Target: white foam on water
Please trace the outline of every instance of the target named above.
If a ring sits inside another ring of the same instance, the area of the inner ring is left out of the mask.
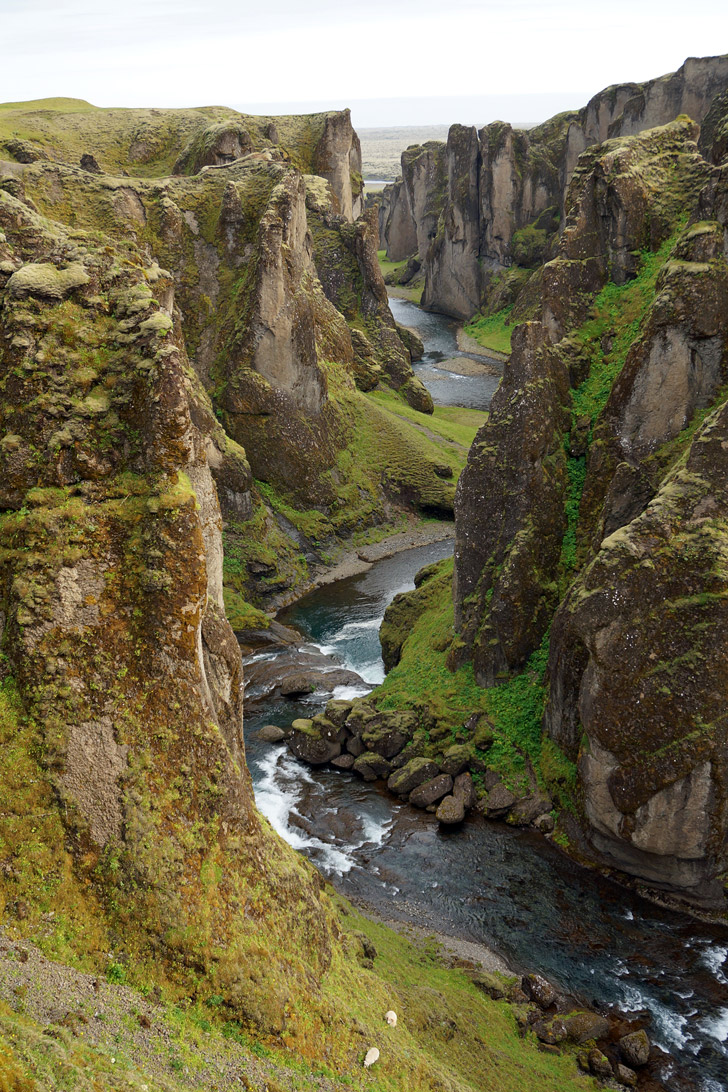
[[[369,686],[364,687],[352,685],[344,685],[334,688],[333,697],[339,700],[353,700],[356,698],[364,696],[370,692]]]
[[[624,920],[630,921],[634,920],[634,915],[632,911],[628,909],[625,913],[624,916]]]
[[[711,971],[718,982],[722,984],[728,984],[728,978],[724,972],[723,967],[728,956],[728,948],[723,947],[716,945],[709,944],[700,957],[700,962]]]
[[[375,629],[378,631],[384,619],[383,615],[379,617],[366,620],[346,623],[338,632],[337,637],[338,640],[347,640],[355,638],[363,630],[371,630]]]
[[[652,1013],[654,1031],[651,1037],[655,1043],[668,1053],[675,1048],[683,1049],[692,1037],[686,1029],[687,1017],[665,1006],[652,996],[642,992],[633,985],[625,983],[622,986],[624,999],[623,1006],[626,1012],[637,1011],[646,1009]]]
[[[262,775],[256,790],[256,805],[281,837],[295,849],[315,854],[323,868],[343,875],[350,871],[355,862],[352,855],[290,825],[290,817],[301,797],[300,785],[302,781],[314,782],[307,769],[281,751],[270,750],[259,764]]]
[[[383,845],[386,836],[392,828],[394,821],[392,815],[380,820],[378,820],[371,816],[365,815],[362,818],[362,823],[363,837],[358,849],[365,844],[372,844],[377,847]]]
[[[728,1040],[728,1008],[724,1008],[714,1015],[699,1021],[699,1025],[706,1034],[720,1043],[726,1043]]]
[[[725,1085],[718,1082],[710,1078],[703,1078],[703,1088],[704,1092],[725,1092]]]

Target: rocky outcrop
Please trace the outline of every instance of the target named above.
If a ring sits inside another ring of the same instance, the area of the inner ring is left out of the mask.
[[[589,302],[610,273],[620,283],[634,271],[635,254],[642,246],[658,244],[690,194],[695,201],[708,172],[694,144],[691,124],[674,124],[633,139],[610,142],[584,156],[575,173],[569,195],[569,210],[557,258],[544,269],[541,322],[524,324],[514,330],[511,360],[492,402],[489,421],[477,436],[456,494],[455,612],[457,628],[465,644],[452,658],[455,663],[471,657],[480,684],[491,685],[499,673],[521,667],[539,643],[558,600],[558,579],[563,537],[566,530],[567,457],[563,438],[570,428],[570,384],[583,378],[571,359],[575,346],[565,342],[565,334],[586,318]],[[660,176],[660,207],[650,200],[655,172]],[[682,168],[676,182],[676,165]],[[712,390],[718,373],[714,368]]]
[[[472,660],[479,682],[491,686],[501,674],[520,670],[551,624],[545,725],[552,739],[577,766],[583,828],[595,856],[655,887],[671,890],[696,906],[723,908],[727,823],[723,662],[725,513],[724,394],[728,371],[727,209],[725,169],[712,169],[696,148],[697,126],[682,120],[632,137],[612,139],[584,153],[575,167],[559,251],[543,270],[541,320],[515,329],[512,359],[491,408],[491,418],[476,439],[456,500],[456,622],[465,647],[452,646],[451,661]]]
[[[287,999],[326,971],[331,955],[330,913],[306,870],[260,823],[245,762],[242,732],[243,679],[239,649],[222,607],[221,515],[211,465],[219,449],[216,434],[203,435],[192,419],[212,409],[187,362],[171,280],[131,243],[46,221],[17,198],[0,191],[0,361],[3,389],[0,411],[2,674],[2,840],[4,860],[43,860],[42,870],[4,869],[0,885],[4,907],[25,906],[23,928],[34,929],[49,904],[64,908],[64,949],[105,968],[110,949],[185,989],[202,980],[247,1022],[272,1034],[283,1029]],[[305,918],[295,962],[253,956],[262,917],[271,933],[292,936]],[[257,927],[243,910],[256,904]]]
[[[469,318],[498,288],[502,275],[513,264],[535,267],[549,257],[564,213],[569,183],[580,155],[590,146],[663,125],[684,114],[700,123],[728,84],[728,56],[688,60],[677,72],[643,84],[618,84],[599,93],[581,111],[562,114],[525,133],[499,121],[478,130],[455,124],[450,130],[441,173],[433,172],[425,200],[416,205],[412,198],[411,169],[403,160],[402,177],[384,196],[380,223],[390,256],[404,257],[415,252],[414,239],[427,272],[422,306],[461,318]],[[433,233],[430,216],[420,210],[441,206],[437,227]],[[404,155],[415,161],[424,157],[424,149],[411,149]]]
[[[383,380],[394,389],[401,392],[412,407],[426,413],[433,413],[432,397],[410,367],[419,350],[414,338],[396,325],[389,308],[386,288],[377,259],[375,214],[369,211],[353,225],[335,213],[329,193],[309,177],[307,201],[315,264],[325,294],[347,321],[352,341],[354,379],[361,390],[370,390]]]
[[[415,145],[402,152],[401,163],[402,177],[391,187],[385,188],[379,215],[380,247],[386,249],[389,260],[399,261],[412,255],[425,255],[435,234],[445,192],[447,162],[445,145],[440,141],[430,141],[421,146]]]

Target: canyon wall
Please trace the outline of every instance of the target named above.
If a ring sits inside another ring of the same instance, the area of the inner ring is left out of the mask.
[[[490,687],[524,669],[530,655],[547,641],[545,731],[577,768],[577,806],[592,854],[652,886],[675,891],[692,903],[722,909],[728,852],[728,780],[724,708],[728,690],[725,674],[726,531],[725,396],[728,373],[728,185],[722,140],[725,99],[711,146],[698,148],[699,127],[687,118],[591,147],[578,159],[567,194],[564,225],[554,256],[542,269],[539,318],[515,328],[511,359],[458,486],[456,501],[455,617],[459,640],[449,654],[452,666],[471,661],[480,684]],[[619,114],[636,127],[650,105]],[[682,86],[680,102],[696,100]]]
[[[594,97],[582,110],[561,114],[526,132],[499,121],[481,128],[452,125],[446,144],[410,149],[403,155],[402,179],[386,192],[381,214],[382,245],[394,261],[417,252],[427,271],[422,306],[463,320],[471,317],[488,299],[498,279],[514,265],[534,269],[553,253],[563,218],[568,186],[579,156],[590,145],[668,123],[682,113],[700,123],[708,112],[714,99],[728,85],[728,56],[689,60],[675,73],[641,84],[630,83],[609,87]],[[426,158],[441,164],[440,170],[414,172],[410,164]],[[439,212],[434,233],[430,217],[417,210],[438,208]]]

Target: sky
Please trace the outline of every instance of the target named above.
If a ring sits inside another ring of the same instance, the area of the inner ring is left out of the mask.
[[[540,121],[561,109],[578,107],[609,83],[644,80],[675,70],[686,57],[728,53],[728,5],[725,0],[609,0],[595,5],[587,0],[355,0],[39,0],[0,0],[0,102],[55,96],[79,97],[101,106],[186,106],[219,104],[259,113],[351,106],[355,126],[487,122],[498,116],[509,121]]]

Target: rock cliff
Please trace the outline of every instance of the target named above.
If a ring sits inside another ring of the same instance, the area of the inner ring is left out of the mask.
[[[327,970],[336,929],[310,870],[278,843],[256,813],[242,739],[243,682],[239,648],[223,610],[221,520],[213,469],[223,461],[210,404],[186,358],[171,276],[150,263],[134,243],[73,229],[46,219],[6,192],[0,192],[0,354],[3,396],[0,408],[2,663],[2,900],[5,916],[93,966],[112,952],[187,989],[199,974],[252,1026],[281,1032],[290,1000]],[[273,952],[253,972],[249,957],[259,940],[262,916],[272,945],[307,920],[294,961]]]
[[[416,251],[425,263],[426,277],[423,306],[466,320],[483,305],[487,306],[505,271],[514,265],[533,269],[551,254],[563,215],[568,187],[579,156],[591,145],[665,124],[683,113],[700,123],[728,82],[728,56],[712,58],[690,59],[675,73],[641,84],[614,85],[597,94],[582,110],[562,114],[526,132],[496,121],[480,130],[456,124],[451,128],[439,170],[420,171],[416,202],[411,162],[425,159],[425,149],[411,149],[403,156],[402,179],[386,193],[381,215],[383,239],[395,261]],[[432,232],[431,209],[440,208],[436,229]]]
[[[725,706],[724,578],[726,469],[723,449],[728,358],[728,240],[722,109],[713,112],[711,145],[698,149],[699,128],[686,118],[627,137],[613,137],[581,154],[568,191],[564,227],[555,257],[543,268],[539,320],[515,328],[511,359],[485,425],[475,440],[456,498],[455,621],[459,636],[449,654],[452,667],[471,661],[479,683],[487,687],[520,671],[544,639],[549,642],[544,728],[578,770],[577,806],[594,855],[647,883],[671,890],[694,904],[723,909],[728,830]],[[658,84],[660,103],[691,94],[678,77]],[[649,107],[619,113],[636,126]]]

